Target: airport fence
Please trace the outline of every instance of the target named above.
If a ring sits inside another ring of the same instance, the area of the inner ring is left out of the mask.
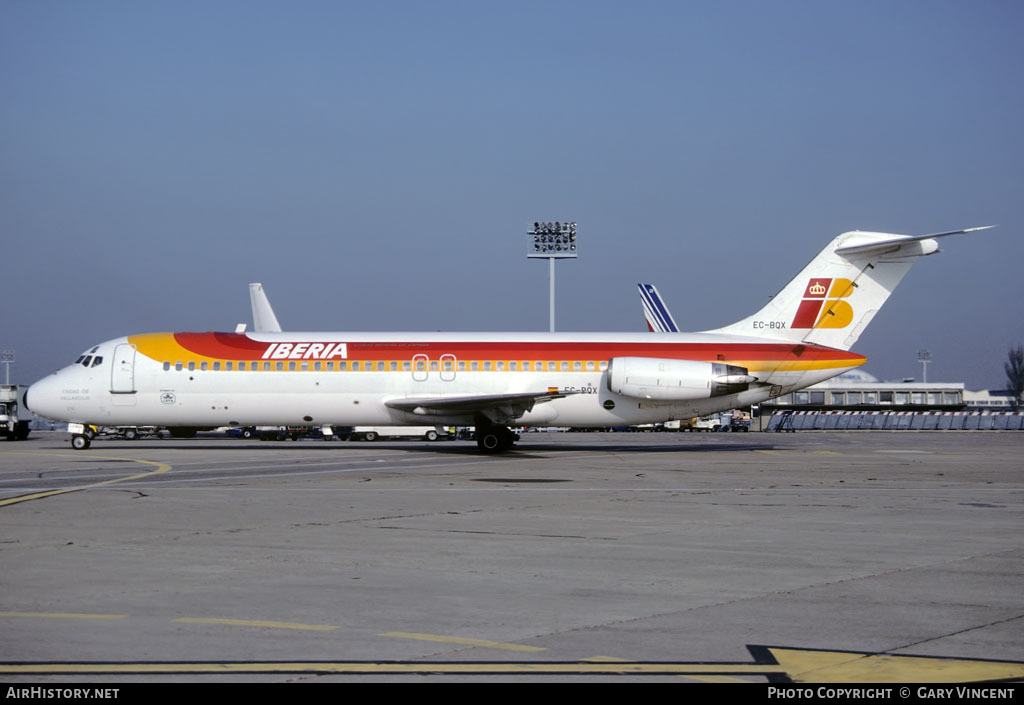
[[[815,430],[853,430],[986,431],[1005,431],[1024,430],[1024,412],[993,412],[983,411],[973,412],[959,411],[955,412],[869,411],[801,411],[786,410],[774,412],[768,423],[764,428],[764,432],[789,432]]]

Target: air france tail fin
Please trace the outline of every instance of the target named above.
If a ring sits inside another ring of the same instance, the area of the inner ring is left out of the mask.
[[[984,230],[994,226],[975,228],[920,236],[854,231],[838,235],[792,280],[765,306],[752,316],[726,327],[708,332],[741,335],[816,344],[846,350],[852,346],[918,257],[938,252],[936,238]]]
[[[671,314],[654,285],[640,283],[638,286],[645,317],[649,330],[653,332],[679,332],[679,329]]]

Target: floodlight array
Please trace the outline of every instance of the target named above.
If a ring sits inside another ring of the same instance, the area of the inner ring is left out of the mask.
[[[535,221],[532,230],[527,233],[531,239],[531,248],[527,257],[577,257],[577,226],[575,222],[563,222],[559,221],[549,222]]]

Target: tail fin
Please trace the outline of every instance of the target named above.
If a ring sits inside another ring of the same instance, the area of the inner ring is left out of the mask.
[[[645,317],[649,330],[653,332],[679,332],[679,329],[670,312],[661,297],[656,287],[652,284],[639,283],[638,286]]]
[[[935,238],[983,230],[993,226],[975,228],[920,236],[854,231],[837,236],[792,280],[765,306],[752,316],[714,332],[817,344],[844,350],[852,346],[918,257],[939,251]]]
[[[255,332],[281,332],[281,328],[275,315],[271,307],[268,299],[260,283],[250,283],[250,294],[254,328]]]

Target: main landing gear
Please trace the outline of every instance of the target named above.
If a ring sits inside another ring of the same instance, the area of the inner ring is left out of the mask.
[[[485,453],[497,453],[506,451],[512,448],[518,437],[515,433],[508,428],[503,426],[495,426],[491,425],[483,426],[476,426],[476,439],[479,450]]]

